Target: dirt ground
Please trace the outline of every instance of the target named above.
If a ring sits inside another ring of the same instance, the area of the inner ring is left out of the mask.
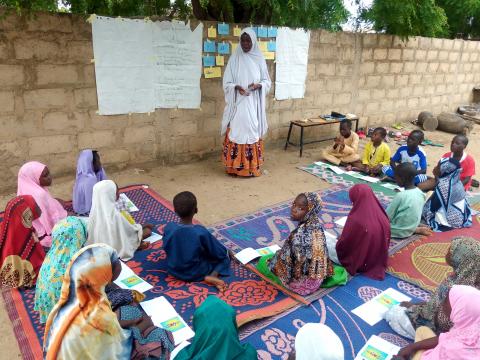
[[[225,174],[218,155],[203,161],[173,166],[129,168],[119,172],[108,172],[108,176],[122,186],[133,184],[148,184],[165,198],[171,200],[176,193],[186,190],[194,192],[198,199],[199,207],[198,219],[206,226],[236,216],[252,212],[257,209],[293,198],[299,193],[327,188],[329,184],[296,168],[319,160],[321,149],[330,143],[319,143],[305,146],[303,157],[299,157],[298,149],[291,147],[286,151],[279,147],[266,149],[266,159],[263,177],[246,179],[229,177]],[[3,354],[7,354],[12,358],[21,356],[12,328],[1,299],[0,314],[0,346]],[[427,153],[429,174],[440,157],[449,150],[449,145],[453,135],[437,131],[425,134],[427,138],[435,142],[444,144],[444,148],[428,146],[423,148]],[[50,192],[56,197],[70,200],[74,178],[54,178],[54,183]],[[466,151],[476,159],[480,159],[480,129],[478,125],[469,136],[470,142]],[[0,195],[0,208],[4,209],[8,200],[15,196],[14,192]],[[398,146],[390,142],[392,153]],[[415,127],[406,125],[406,130]]]

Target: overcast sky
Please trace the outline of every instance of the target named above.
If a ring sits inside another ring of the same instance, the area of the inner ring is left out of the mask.
[[[357,11],[357,7],[355,4],[355,0],[343,0],[345,6],[350,13],[351,15],[349,21],[344,25],[343,26],[343,30],[347,31],[351,31],[354,29],[355,19],[358,15]],[[360,2],[363,7],[369,7],[373,4],[373,0],[361,0]]]

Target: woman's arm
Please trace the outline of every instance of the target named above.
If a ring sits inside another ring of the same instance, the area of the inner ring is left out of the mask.
[[[405,359],[409,359],[412,356],[418,351],[423,350],[427,350],[435,348],[438,344],[438,336],[435,336],[435,337],[416,342],[405,347],[401,349],[399,353],[398,352],[398,356]]]

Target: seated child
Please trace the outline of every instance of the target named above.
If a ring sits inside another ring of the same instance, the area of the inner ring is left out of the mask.
[[[194,215],[198,213],[197,204],[197,200],[194,194],[186,191],[178,194],[173,198],[173,203],[176,214],[180,217],[180,223],[176,223],[172,222],[168,223],[164,230],[163,240],[164,242],[163,246],[167,256],[168,273],[175,277],[185,281],[204,281],[215,286],[221,290],[225,287],[225,282],[218,277],[230,275],[230,258],[227,249],[204,227],[200,225],[195,225],[192,223]]]
[[[426,155],[422,149],[418,146],[424,141],[424,135],[422,131],[418,130],[414,130],[409,134],[407,141],[407,145],[400,146],[390,161],[390,166],[384,166],[382,170],[384,174],[392,179],[395,179],[395,171],[398,164],[409,162],[413,164],[416,170],[416,175],[414,181],[416,186],[421,183],[427,181],[426,171],[427,169],[427,164]]]
[[[77,165],[76,180],[74,185],[72,201],[73,208],[76,213],[81,215],[90,213],[92,201],[92,193],[94,185],[98,182],[106,179],[106,175],[102,167],[98,152],[90,149],[86,149],[81,151],[77,161]]]
[[[386,210],[388,216],[390,220],[391,234],[391,238],[405,238],[410,236],[415,233],[425,235],[430,235],[433,231],[428,227],[424,226],[420,226],[420,222],[422,214],[422,210],[425,202],[425,194],[413,184],[417,171],[413,164],[406,162],[396,166],[395,176],[395,180],[399,186],[403,187],[406,189],[398,193]]]
[[[459,161],[462,169],[460,176],[461,181],[467,191],[470,189],[472,178],[475,174],[475,163],[474,158],[466,153],[465,150],[468,144],[468,138],[463,135],[456,135],[452,140],[450,150],[452,151],[443,155],[443,158],[447,158],[452,157]]]
[[[391,153],[389,146],[384,141],[387,134],[386,128],[380,127],[373,130],[371,137],[371,141],[366,144],[363,156],[362,161],[357,161],[348,166],[347,167],[347,171],[353,170],[354,171],[359,171],[371,175],[377,175],[382,173],[383,166],[389,166]]]
[[[347,119],[340,122],[340,135],[334,141],[334,145],[329,149],[322,151],[322,158],[336,165],[344,164],[343,165],[352,163],[358,161],[360,158],[358,154],[357,155],[358,150],[359,138],[355,132],[351,131],[352,127],[352,124],[350,120]]]
[[[42,246],[46,247],[50,247],[52,242],[51,235],[54,225],[59,221],[67,217],[68,213],[63,207],[62,202],[52,196],[48,190],[52,183],[52,177],[48,167],[45,165],[36,161],[33,161],[23,164],[18,173],[18,182],[17,195],[32,195],[41,212],[40,216],[33,221],[33,226],[37,233],[39,239]]]

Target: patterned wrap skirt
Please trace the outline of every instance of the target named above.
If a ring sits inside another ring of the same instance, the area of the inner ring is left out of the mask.
[[[236,144],[229,139],[229,129],[228,129],[224,139],[222,158],[227,173],[230,174],[245,177],[257,177],[261,175],[261,171],[260,168],[264,161],[264,145],[262,139],[252,144]]]

